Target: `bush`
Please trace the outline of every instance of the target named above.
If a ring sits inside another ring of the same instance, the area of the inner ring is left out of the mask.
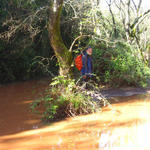
[[[116,46],[110,46],[108,47],[104,46],[104,45],[94,50],[94,67],[97,75],[100,76],[102,82],[113,86],[131,85],[138,86],[146,86],[147,80],[150,76],[150,70],[139,57],[136,49],[135,51],[134,48],[125,43],[118,42],[114,45]]]
[[[100,107],[98,106],[97,102],[91,100],[91,97],[83,93],[76,85],[74,80],[69,79],[64,79],[64,77],[59,76],[54,78],[52,84],[51,82],[50,86],[48,90],[46,90],[45,96],[40,99],[36,100],[33,102],[31,107],[33,111],[37,111],[41,113],[43,117],[42,118],[47,121],[51,120],[62,119],[66,117],[79,115],[84,114],[94,113],[95,112],[100,111]]]

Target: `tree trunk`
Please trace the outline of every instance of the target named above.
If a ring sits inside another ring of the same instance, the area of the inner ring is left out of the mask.
[[[60,75],[65,77],[70,78],[72,77],[72,72],[71,65],[73,60],[72,57],[72,52],[69,51],[65,45],[62,39],[60,29],[60,21],[61,15],[63,4],[63,0],[50,0],[50,12],[49,23],[49,27],[50,43],[54,51],[58,61],[59,65],[59,73]]]

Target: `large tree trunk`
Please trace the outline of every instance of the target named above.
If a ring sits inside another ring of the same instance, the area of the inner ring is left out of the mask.
[[[59,63],[59,74],[62,76],[70,78],[72,77],[72,71],[71,67],[72,61],[72,53],[68,50],[64,44],[64,43],[61,36],[60,27],[60,20],[63,4],[63,0],[50,0],[50,12],[49,23],[49,27],[50,43],[54,51],[56,56]]]

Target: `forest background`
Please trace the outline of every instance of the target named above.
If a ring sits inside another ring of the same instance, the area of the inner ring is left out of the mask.
[[[64,0],[61,14],[60,27],[61,34],[64,44],[69,51],[71,51],[72,59],[89,45],[93,48],[94,72],[100,79],[100,83],[107,84],[114,86],[130,85],[139,86],[146,86],[150,75],[149,63],[150,51],[150,10],[144,0],[74,0]],[[58,75],[60,64],[50,41],[51,34],[49,30],[51,5],[57,4],[56,0],[52,1],[53,0],[1,0],[0,11],[0,83],[5,83],[23,80],[27,80],[38,77],[49,76],[53,77]],[[78,73],[71,63],[74,73],[76,77]]]

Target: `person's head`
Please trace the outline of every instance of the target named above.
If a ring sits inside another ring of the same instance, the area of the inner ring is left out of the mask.
[[[86,50],[86,52],[88,55],[92,55],[92,48],[89,46]]]

